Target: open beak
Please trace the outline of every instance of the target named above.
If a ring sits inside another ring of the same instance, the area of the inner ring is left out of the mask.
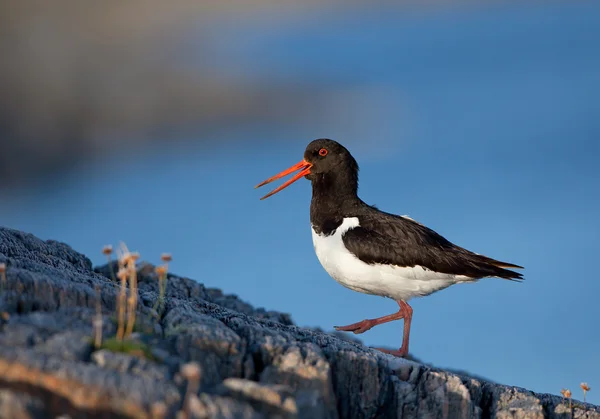
[[[298,173],[280,186],[261,198],[261,200],[265,199],[273,195],[287,187],[299,179],[311,173],[310,170],[312,164],[304,160],[303,160],[298,163],[274,176],[258,184],[255,188],[257,188],[272,182],[296,171],[301,170]]]

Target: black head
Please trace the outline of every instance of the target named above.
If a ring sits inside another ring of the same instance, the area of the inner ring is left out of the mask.
[[[358,173],[358,166],[355,160],[347,149],[336,141],[328,139],[317,139],[308,144],[304,154],[304,161],[311,163],[310,173],[305,177],[310,180],[314,181],[328,175],[339,174],[346,172]]]
[[[304,154],[304,159],[295,165],[255,186],[259,187],[285,176],[294,172],[299,171],[296,175],[268,194],[260,199],[264,199],[280,191],[299,179],[305,177],[311,181],[313,185],[313,191],[316,187],[330,189],[342,189],[351,193],[356,193],[358,185],[358,164],[347,149],[337,142],[329,139],[317,139],[308,144]]]

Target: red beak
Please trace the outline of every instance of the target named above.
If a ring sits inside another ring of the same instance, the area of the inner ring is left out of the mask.
[[[312,164],[304,160],[303,160],[298,163],[274,176],[258,184],[255,188],[257,188],[272,182],[296,171],[299,170],[301,171],[280,186],[261,198],[261,200],[265,199],[273,195],[282,190],[301,178],[311,173],[310,170]]]

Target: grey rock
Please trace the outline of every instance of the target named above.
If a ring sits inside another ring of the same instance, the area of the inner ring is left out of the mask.
[[[159,365],[155,363],[139,357],[123,353],[117,353],[102,349],[94,352],[91,356],[92,361],[102,368],[113,370],[122,373],[129,373],[137,376],[141,376],[158,381],[168,379],[171,375],[169,368],[165,365]]]
[[[263,419],[269,417],[254,410],[250,404],[231,398],[205,394],[201,394],[199,397],[195,395],[190,398],[188,411],[190,419],[226,419],[230,418],[243,419]]]
[[[8,418],[31,419],[42,418],[44,409],[42,401],[23,392],[16,392],[8,390],[0,389],[0,418]]]
[[[125,353],[93,348],[92,323],[96,313],[96,286],[100,289],[103,340],[111,338],[116,334],[115,311],[119,285],[112,280],[108,266],[92,269],[88,259],[67,246],[53,241],[44,242],[31,235],[8,229],[0,229],[0,260],[7,264],[7,286],[0,297],[0,374],[0,419],[25,417],[162,418],[190,417],[199,418],[520,418],[600,418],[600,407],[574,402],[571,408],[561,397],[535,393],[519,388],[500,385],[467,374],[445,371],[410,360],[394,358],[363,346],[359,341],[293,325],[289,315],[254,308],[235,296],[229,296],[191,280],[169,274],[165,311],[160,315],[152,309],[157,298],[158,282],[153,266],[141,263],[138,270],[139,290],[136,330],[128,344],[146,348]],[[181,367],[190,362],[198,363],[201,373],[197,376],[182,376]]]
[[[298,409],[292,388],[282,385],[265,385],[249,380],[233,378],[229,378],[224,380],[218,391],[222,394],[238,400],[243,400],[270,417],[274,417],[290,419],[298,417]],[[314,418],[320,416],[310,416]]]
[[[276,356],[260,375],[260,382],[275,384],[283,384],[291,388],[297,396],[296,403],[299,417],[306,418],[316,417],[329,418],[337,417],[335,405],[336,403],[329,364],[319,347],[311,343],[302,343],[297,346],[291,346],[283,353]]]
[[[201,384],[202,388],[214,386],[220,383],[227,377],[242,377],[242,372],[244,356],[243,342],[238,335],[219,320],[199,312],[189,305],[185,304],[180,304],[168,312],[164,318],[165,328],[165,336],[173,345],[174,350],[184,361],[196,361],[201,365],[203,372]]]
[[[57,333],[48,338],[44,343],[35,346],[36,352],[49,355],[50,356],[58,356],[63,359],[74,361],[85,361],[89,356],[92,349],[92,345],[89,337],[89,333],[86,333],[82,330],[78,330],[74,331],[68,331],[61,333]]]

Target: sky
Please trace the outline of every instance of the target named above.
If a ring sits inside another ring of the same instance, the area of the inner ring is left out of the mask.
[[[207,132],[200,129],[143,149],[126,150],[17,190],[4,191],[0,217],[4,226],[25,230],[40,237],[64,241],[99,264],[104,263],[101,246],[122,241],[150,262],[158,263],[161,252],[173,253],[172,272],[237,295],[255,306],[290,313],[298,325],[326,329],[396,312],[395,302],[346,290],[327,275],[314,255],[309,219],[310,183],[304,179],[265,201],[258,199],[271,189],[254,190],[254,185],[299,161],[309,141],[326,136],[345,144],[361,166],[359,196],[383,210],[412,217],[456,243],[480,254],[525,266],[523,284],[493,278],[454,286],[425,298],[411,300],[414,312],[411,334],[411,354],[436,366],[465,370],[497,382],[554,394],[567,387],[581,400],[580,381],[591,385],[587,400],[600,405],[600,372],[598,332],[600,281],[593,267],[600,252],[600,165],[600,53],[600,5],[593,2],[532,3],[477,8],[403,12],[376,8],[365,12],[325,10],[288,16],[283,23],[264,13],[239,22],[216,22],[208,29],[221,41],[210,66],[260,84],[283,83],[315,91],[315,110],[297,114],[282,113],[275,120],[242,123]],[[366,345],[399,348],[402,336],[402,322],[391,322],[359,336]],[[204,65],[191,48],[184,52],[192,67]]]

